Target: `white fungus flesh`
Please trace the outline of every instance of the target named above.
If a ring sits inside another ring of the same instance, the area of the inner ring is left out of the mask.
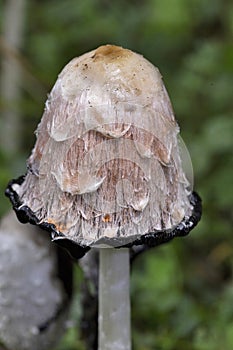
[[[14,187],[23,205],[27,205],[35,214],[41,223],[45,222],[54,224],[57,231],[70,240],[85,246],[120,246],[131,242],[149,232],[172,230],[186,217],[190,215],[192,209],[189,201],[190,187],[182,168],[178,143],[179,128],[176,122],[170,101],[162,80],[159,70],[142,56],[131,51],[117,46],[105,45],[72,60],[61,72],[49,96],[41,122],[37,130],[37,141],[28,162],[29,170],[22,185]]]

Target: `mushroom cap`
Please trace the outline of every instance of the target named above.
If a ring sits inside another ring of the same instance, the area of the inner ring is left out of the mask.
[[[59,75],[46,103],[44,114],[36,132],[37,138],[36,143],[28,162],[28,170],[25,178],[11,184],[11,192],[18,210],[24,208],[24,218],[26,211],[30,213],[28,220],[51,229],[54,241],[69,240],[82,247],[99,246],[111,246],[116,247],[128,245],[149,233],[170,232],[192,215],[191,186],[185,175],[182,165],[178,140],[179,128],[175,119],[171,104],[158,69],[142,56],[127,49],[111,45],[105,45],[74,59],[68,63]]]

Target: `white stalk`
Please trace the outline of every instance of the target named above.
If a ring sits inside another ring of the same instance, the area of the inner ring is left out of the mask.
[[[130,277],[129,254],[129,249],[125,248],[118,249],[110,248],[100,248],[100,255],[99,278],[99,341],[98,350],[131,350],[131,338],[130,315]]]

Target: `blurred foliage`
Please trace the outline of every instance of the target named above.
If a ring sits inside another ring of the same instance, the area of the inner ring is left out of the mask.
[[[159,68],[164,78],[165,84],[170,94],[183,137],[190,152],[195,174],[195,188],[203,198],[203,218],[198,227],[186,238],[155,249],[138,258],[133,267],[132,278],[132,314],[134,350],[228,350],[233,349],[233,237],[232,233],[233,211],[233,152],[233,83],[233,47],[232,43],[233,31],[233,2],[229,0],[131,0],[125,1],[89,0],[45,1],[32,0],[28,3],[27,12],[26,31],[22,53],[24,77],[22,84],[23,95],[20,107],[23,113],[22,130],[23,136],[21,149],[13,161],[6,158],[2,151],[0,155],[1,168],[0,179],[1,192],[9,178],[17,176],[15,171],[24,167],[25,154],[29,154],[34,141],[33,132],[41,116],[46,95],[53,85],[60,70],[70,59],[105,43],[117,44],[141,53]],[[73,312],[75,326],[70,328],[58,349],[63,350],[83,349],[77,331],[77,314]],[[6,199],[1,199],[1,214],[9,207]],[[2,14],[4,3],[0,1],[0,10]],[[77,301],[79,291],[77,287]],[[80,309],[77,305],[74,309]]]

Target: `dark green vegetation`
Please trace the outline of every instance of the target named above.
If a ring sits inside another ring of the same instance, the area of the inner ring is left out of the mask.
[[[134,350],[229,350],[233,349],[233,203],[233,154],[233,47],[232,43],[233,31],[233,3],[229,0],[172,0],[119,1],[95,0],[39,1],[31,0],[27,9],[26,30],[22,55],[22,64],[24,72],[23,96],[18,106],[22,112],[23,118],[21,132],[23,136],[21,147],[15,159],[7,157],[4,152],[0,152],[1,171],[0,176],[1,193],[10,178],[20,175],[24,170],[25,161],[34,142],[33,132],[41,116],[46,95],[53,85],[60,70],[70,59],[102,44],[109,43],[120,45],[141,53],[160,69],[173,104],[177,119],[181,128],[181,134],[191,154],[195,177],[195,188],[203,199],[203,217],[201,222],[189,237],[177,240],[146,253],[136,260],[132,269],[132,318]],[[82,348],[76,328],[71,328],[57,350],[73,350]],[[77,288],[77,302],[73,310],[74,325],[78,322],[79,288]],[[9,203],[1,196],[0,209],[2,215],[9,207]],[[1,0],[1,12],[4,4]],[[3,110],[4,101],[0,101]]]

